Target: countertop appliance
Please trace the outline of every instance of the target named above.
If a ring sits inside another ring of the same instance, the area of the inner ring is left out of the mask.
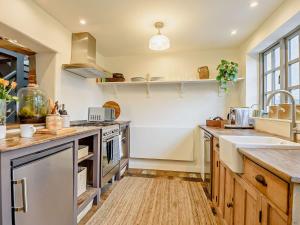
[[[12,180],[13,222],[14,225],[36,225],[40,224],[47,225],[59,225],[74,224],[73,206],[73,184],[74,180],[73,173],[73,145],[72,143],[49,149],[22,157],[12,160],[11,164]]]
[[[234,128],[238,129],[253,128],[253,126],[249,124],[250,116],[250,109],[247,107],[241,107],[237,108],[230,108],[230,111],[228,115],[229,124],[228,124],[223,127],[234,129]]]
[[[115,116],[115,110],[111,108],[97,107],[89,107],[88,110],[88,122],[102,122],[109,121],[107,122],[113,121],[116,119]]]
[[[208,198],[211,199],[212,189],[212,161],[213,141],[213,137],[210,133],[205,131],[203,135],[204,145],[204,152],[203,161],[204,169],[203,173],[204,173],[202,176],[207,185]]]

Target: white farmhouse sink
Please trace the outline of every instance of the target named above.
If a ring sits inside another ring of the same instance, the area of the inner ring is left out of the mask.
[[[300,144],[293,142],[274,137],[262,136],[227,136],[223,135],[219,137],[220,153],[220,158],[233,172],[238,173],[243,173],[243,159],[242,154],[237,150],[240,148],[259,148],[282,149],[296,149],[300,150]]]

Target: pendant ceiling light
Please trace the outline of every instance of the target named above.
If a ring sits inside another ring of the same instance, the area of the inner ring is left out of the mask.
[[[156,22],[154,25],[157,30],[158,28],[158,34],[155,35],[150,38],[149,43],[149,47],[151,50],[160,51],[165,50],[169,48],[170,48],[170,41],[168,37],[164,35],[161,34],[160,29],[162,29],[164,27],[164,23],[162,22]]]

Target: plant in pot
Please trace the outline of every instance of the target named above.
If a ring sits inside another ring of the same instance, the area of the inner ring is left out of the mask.
[[[0,139],[2,139],[6,137],[6,107],[7,103],[18,100],[17,99],[17,97],[12,95],[11,96],[11,91],[15,89],[17,85],[17,83],[13,81],[14,82],[10,82],[7,80],[3,80],[5,79],[0,78]]]
[[[218,81],[220,89],[224,91],[226,92],[224,93],[228,93],[229,88],[228,85],[229,83],[233,83],[237,81],[238,75],[238,64],[234,62],[229,61],[222,59],[220,64],[219,64],[217,68],[218,72],[216,79]]]

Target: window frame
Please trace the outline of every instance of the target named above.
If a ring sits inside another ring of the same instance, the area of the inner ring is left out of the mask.
[[[260,105],[261,109],[266,110],[266,105],[267,95],[275,90],[274,87],[275,83],[275,72],[279,70],[280,72],[280,89],[291,91],[296,89],[300,89],[300,25],[297,28],[289,33],[267,48],[259,54],[260,74],[260,92],[259,90],[260,98]],[[299,84],[291,86],[289,84],[289,75],[290,65],[294,64],[299,62]],[[289,56],[290,48],[289,41],[297,36],[299,34],[299,53],[298,58],[289,61]],[[268,92],[266,90],[265,76],[272,73],[272,90]],[[272,52],[272,67],[270,71],[266,71],[266,60],[265,58],[269,52]],[[275,59],[274,54],[276,48],[280,47],[280,66],[275,68]],[[280,102],[287,102],[287,96],[282,96],[281,94],[280,98]],[[272,105],[275,101],[275,98],[272,99]],[[274,69],[273,67],[274,64]]]

